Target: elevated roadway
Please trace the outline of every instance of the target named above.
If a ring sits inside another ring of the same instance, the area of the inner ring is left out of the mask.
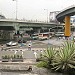
[[[71,6],[67,8],[66,8],[56,15],[57,20],[62,23],[65,22],[65,16],[71,16],[75,15],[75,5]]]
[[[40,22],[34,22],[28,21],[16,20],[3,19],[0,19],[0,26],[11,26],[15,28],[15,29],[19,29],[19,28],[23,27],[27,28],[26,27],[28,28],[29,26],[29,28],[34,27],[52,27],[59,26],[63,26],[63,24],[53,23]]]
[[[70,26],[71,22],[70,24],[70,16],[71,16],[75,15],[75,5],[74,5],[72,6],[71,6],[65,9],[56,15],[57,20],[62,23],[65,23],[65,32],[64,30],[65,34],[65,37],[67,37],[71,36],[71,32],[70,28],[71,30]]]
[[[44,32],[47,31],[47,32],[50,31],[50,28],[51,28],[51,30],[53,29],[53,30],[58,30],[59,28],[58,27],[60,27],[60,28],[62,30],[64,25],[63,24],[58,24],[58,23],[46,23],[46,22],[37,22],[37,21],[36,22],[33,22],[34,21],[12,20],[12,19],[0,19],[0,32],[2,34],[0,37],[1,37],[1,39],[5,39],[5,37],[8,39],[9,38],[12,39],[14,35],[14,33],[19,34],[20,33],[26,32],[26,33],[31,34],[35,32],[36,33]],[[52,28],[55,28],[55,29]],[[4,38],[3,38],[4,37]]]

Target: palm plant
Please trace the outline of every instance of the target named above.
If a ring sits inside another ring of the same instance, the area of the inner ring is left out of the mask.
[[[57,70],[64,71],[68,71],[70,69],[75,69],[75,46],[74,42],[69,41],[65,42],[65,44],[63,46],[63,48],[59,48],[59,51],[55,56],[52,62],[52,64],[53,68],[51,69],[54,69],[56,72]]]
[[[50,47],[50,48],[46,48],[48,49],[42,54],[42,61],[47,62],[48,65],[47,65],[49,69],[51,67],[50,63],[51,64],[55,54],[56,54],[55,49],[56,48]]]

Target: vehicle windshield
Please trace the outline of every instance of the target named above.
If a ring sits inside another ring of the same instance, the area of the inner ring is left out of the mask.
[[[38,36],[38,34],[34,34],[31,36]]]

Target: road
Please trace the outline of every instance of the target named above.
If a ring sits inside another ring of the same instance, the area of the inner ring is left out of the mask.
[[[6,46],[4,43],[3,50],[0,50],[0,58],[5,55],[9,55],[10,56],[16,54],[17,55],[21,55],[24,57],[22,58],[29,59],[34,59],[40,56],[40,54],[46,50],[48,46],[49,47],[52,45],[56,46],[60,46],[63,42],[62,38],[61,40],[53,39],[48,39],[50,40],[38,41],[39,40],[32,41],[32,43],[31,50],[28,50],[28,45],[29,41],[26,43],[24,43],[24,46],[22,46],[19,44],[18,46],[10,47],[6,47]]]

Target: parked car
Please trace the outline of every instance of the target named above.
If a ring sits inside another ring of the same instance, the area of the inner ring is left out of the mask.
[[[19,43],[13,41],[11,41],[5,44],[8,46],[15,46]]]

